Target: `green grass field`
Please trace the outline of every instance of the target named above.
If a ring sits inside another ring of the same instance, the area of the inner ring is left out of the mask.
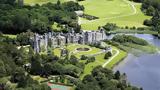
[[[97,16],[101,19],[93,20],[95,21],[90,21],[83,19],[81,19],[81,21],[82,29],[87,30],[97,30],[98,26],[102,26],[106,24],[108,22],[112,23],[116,23],[119,26],[123,27],[127,26],[131,27],[135,26],[136,27],[144,27],[143,22],[146,19],[151,17],[146,16],[142,13],[140,9],[141,5],[142,4],[130,2],[131,3],[135,6],[136,12],[134,10],[131,5],[126,2],[128,0],[87,0],[80,3],[80,4],[84,5],[85,9],[85,13],[88,14],[96,16]]]
[[[83,55],[87,55],[96,54],[96,53],[101,51],[101,49],[93,47],[91,47],[87,45],[73,44],[71,44],[66,47],[70,52],[74,52],[76,49],[81,47],[90,48],[90,50],[88,51],[81,51],[73,53],[69,53],[73,55],[74,55],[78,58],[80,59],[80,56]],[[98,66],[99,65],[103,65],[107,60],[108,59],[104,59],[105,53],[101,54],[100,54],[96,56],[95,55],[96,61],[91,63],[90,63],[85,66],[84,72],[81,76],[80,78],[82,79],[85,75],[90,74],[94,67]],[[127,54],[127,53],[123,51],[118,49],[119,48],[113,47],[112,46],[113,50],[113,55],[117,52],[113,49],[116,49],[120,51],[119,55],[112,60],[114,61],[112,61],[105,67],[110,68],[111,68],[116,64],[122,60]],[[60,57],[60,48],[56,48],[55,50],[54,48],[54,54]],[[85,62],[83,63],[87,62],[84,60],[80,60],[80,62]]]
[[[72,54],[76,56],[78,58],[80,58],[81,55],[87,55],[94,54],[101,51],[101,49],[93,47],[91,47],[87,45],[73,44],[69,44],[71,45],[67,45],[67,46],[63,48],[67,48],[65,49],[69,50],[70,54]],[[89,51],[85,51],[75,52],[77,48],[83,48],[81,47],[90,48],[90,50]],[[60,57],[60,53],[61,49],[60,48],[56,48],[55,50],[54,48],[54,54]]]
[[[3,36],[6,36],[10,38],[16,38],[17,36],[18,35],[7,34],[3,34]]]
[[[79,2],[82,6],[83,4],[85,8],[85,13],[91,15],[99,17],[99,19],[92,21],[91,21],[81,18],[81,23],[82,29],[87,30],[97,30],[98,26],[102,26],[109,22],[110,23],[116,23],[118,26],[123,27],[127,26],[131,27],[135,26],[136,27],[146,27],[143,25],[143,21],[148,18],[150,18],[149,16],[145,16],[141,11],[140,9],[141,5],[140,3],[129,2],[128,0],[87,0]],[[33,5],[37,3],[38,4],[43,4],[49,2],[55,3],[58,1],[56,0],[25,0],[25,4]],[[71,0],[60,0],[62,2],[71,1]],[[74,1],[76,0],[72,0],[72,1]],[[134,6],[135,8],[132,7]]]
[[[114,48],[119,50],[121,52],[117,55],[119,56],[116,56],[109,64],[108,62],[108,66],[107,64],[106,67],[111,69],[112,68],[122,60],[127,56],[127,53],[123,51],[118,49],[119,48],[113,47]]]

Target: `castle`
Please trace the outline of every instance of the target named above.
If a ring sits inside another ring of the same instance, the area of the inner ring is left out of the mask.
[[[33,39],[34,45],[33,44],[34,50],[37,54],[38,53],[42,51],[47,51],[48,49],[48,47],[54,48],[58,47],[62,47],[70,43],[85,44],[90,44],[94,43],[99,42],[102,40],[106,39],[106,35],[104,30],[102,29],[101,29],[97,31],[82,31],[79,33],[75,33],[74,30],[69,31],[71,32],[65,33],[60,33],[52,32],[46,33],[43,35],[35,34]]]

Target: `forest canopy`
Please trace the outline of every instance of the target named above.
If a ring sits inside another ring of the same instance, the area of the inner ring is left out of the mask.
[[[51,30],[53,30],[52,26],[55,22],[59,24],[62,24],[67,26],[76,28],[78,26],[77,23],[77,17],[74,11],[79,10],[84,10],[84,7],[75,2],[71,1],[67,2],[61,4],[59,0],[56,4],[50,3],[48,3],[43,5],[27,6],[25,5],[22,7],[15,3],[15,0],[7,0],[4,2],[3,2],[4,0],[1,0],[0,3],[0,31],[3,33],[11,34],[15,34],[28,31],[36,32],[42,34]]]

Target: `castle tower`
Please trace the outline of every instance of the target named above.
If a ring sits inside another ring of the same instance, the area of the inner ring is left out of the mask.
[[[40,45],[39,36],[40,35],[36,34],[34,36],[34,51],[37,53],[41,52],[40,51]]]

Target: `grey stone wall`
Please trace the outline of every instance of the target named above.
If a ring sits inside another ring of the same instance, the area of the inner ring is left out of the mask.
[[[72,30],[68,33],[60,33],[50,32],[43,34],[45,35],[40,35],[36,33],[35,34],[33,40],[34,38],[33,42],[34,40],[34,50],[37,54],[38,53],[44,50],[45,51],[47,51],[48,47],[54,48],[58,47],[62,47],[67,44],[70,43],[86,44],[89,44],[98,42],[102,40],[106,39],[106,35],[104,30],[100,29],[102,30],[94,31],[83,31],[80,33],[75,33],[74,30]]]

